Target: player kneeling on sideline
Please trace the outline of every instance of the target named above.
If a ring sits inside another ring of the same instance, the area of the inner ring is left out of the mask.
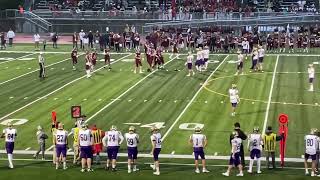
[[[55,134],[54,137],[54,142],[56,149],[56,169],[59,169],[59,164],[62,163],[63,163],[63,169],[65,170],[67,169],[66,162],[67,147],[68,143],[68,133],[64,128],[62,123],[59,123],[58,125],[58,129],[57,129]],[[62,155],[62,158],[59,157]]]
[[[236,84],[232,84],[232,88],[230,89],[229,90],[230,101],[232,106],[232,111],[231,116],[235,116],[236,113],[235,112],[237,106],[240,101],[239,94],[238,96],[239,92],[237,88]]]
[[[142,62],[141,64],[142,59],[140,51],[138,51],[136,52],[135,61],[135,68],[134,73],[137,73],[138,68],[139,69],[139,73],[143,73],[142,70]]]
[[[93,140],[91,131],[86,124],[83,124],[82,127],[83,128],[79,130],[79,139],[80,155],[82,167],[81,172],[86,172],[85,167],[87,167],[87,171],[89,172],[93,171],[91,168],[93,154],[92,152],[92,148]]]
[[[209,172],[206,168],[206,162],[205,158],[204,149],[207,145],[207,141],[208,143],[206,136],[200,132],[202,131],[200,127],[196,127],[195,129],[195,133],[190,136],[189,143],[193,145],[195,160],[195,173],[200,173],[198,161],[200,155],[202,162],[202,171],[203,173],[207,173]]]
[[[135,127],[131,126],[130,128],[129,126],[129,132],[125,134],[125,138],[127,142],[128,160],[128,173],[131,173],[131,171],[135,172],[139,170],[138,168],[137,170],[137,157],[138,151],[137,146],[139,142],[139,135],[135,133]],[[133,169],[132,167],[133,164]]]
[[[253,134],[250,134],[248,140],[248,148],[250,152],[250,161],[248,173],[252,173],[252,172],[253,165],[254,161],[255,156],[257,160],[257,173],[260,174],[261,174],[261,159],[260,161],[262,147],[263,143],[262,136],[263,135],[259,134],[259,128],[257,127],[256,126],[253,130]]]
[[[238,167],[239,169],[239,174],[235,175],[238,176],[243,176],[243,172],[241,163],[239,162],[241,161],[240,154],[240,147],[242,143],[242,140],[238,137],[238,133],[236,131],[231,135],[233,135],[233,139],[231,141],[232,148],[231,153],[229,164],[227,171],[221,175],[228,176],[229,176],[232,168],[234,167]]]
[[[7,126],[7,128],[3,130],[3,132],[1,136],[1,138],[5,138],[5,146],[8,158],[9,166],[9,168],[13,169],[14,168],[13,163],[13,155],[14,145],[15,139],[17,135],[17,130],[12,127],[14,126],[10,123],[8,123]]]
[[[152,149],[150,154],[153,155],[154,160],[154,164],[151,164],[150,167],[156,171],[152,173],[155,175],[160,175],[159,159],[159,155],[161,151],[161,135],[158,128],[156,127],[152,127],[151,130],[152,134],[150,138],[151,138]]]
[[[112,171],[116,171],[116,165],[117,155],[119,150],[119,146],[120,146],[124,139],[120,131],[117,131],[117,127],[116,126],[112,126],[110,130],[111,131],[106,131],[105,134],[104,138],[102,140],[103,144],[107,149],[107,155],[108,157],[106,165],[106,170],[109,170],[110,168],[110,161],[113,161],[111,162],[112,166]]]
[[[315,70],[313,66],[313,64],[309,64],[308,71],[309,80],[309,84],[310,86],[308,91],[312,91],[310,92],[314,91],[313,83],[314,81]]]
[[[305,134],[304,140],[305,138],[305,159],[304,163],[305,169],[305,175],[309,175],[308,166],[308,162],[307,162],[310,157],[312,160],[312,165],[311,176],[316,176],[316,168],[317,150],[319,146],[319,141],[320,141],[319,137],[315,135],[317,131],[317,129],[311,129],[310,134],[306,135]]]
[[[192,75],[196,74],[194,73],[192,65],[193,63],[194,58],[191,52],[188,52],[187,60],[185,64],[187,67],[188,71],[188,75],[186,76],[191,76],[192,73]]]

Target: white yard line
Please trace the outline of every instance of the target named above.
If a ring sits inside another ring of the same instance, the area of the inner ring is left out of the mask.
[[[67,83],[55,90],[35,100],[27,104],[12,112],[0,118],[0,122],[1,121],[13,114],[20,111],[37,102],[48,97],[49,96],[59,91],[69,85],[82,79],[86,77],[86,75],[84,75],[80,77],[71,81],[72,82]],[[122,60],[123,59],[131,55],[132,54],[129,54],[120,58],[116,61],[112,62],[112,64]],[[100,71],[98,70],[104,69],[104,66],[103,66],[99,68],[94,71],[95,72]]]
[[[102,108],[94,114],[89,118],[85,121],[87,122],[94,118],[96,116],[111,105],[119,99],[121,98],[134,88],[146,79],[153,74],[158,71],[158,69],[150,73],[146,76],[140,80],[136,83],[121,94],[116,98],[114,99],[109,103]],[[177,58],[177,56],[173,58],[172,59],[165,63],[165,65],[171,62],[175,59]]]
[[[167,131],[162,138],[162,143],[168,135],[176,124],[181,118],[182,116],[186,111],[198,95],[210,79],[223,63],[228,59],[229,55],[227,55],[223,60],[215,69],[208,77],[201,87],[199,89],[192,98],[179,115],[174,122]]]
[[[17,79],[25,76],[32,73],[40,71],[37,69],[26,73],[13,78],[2,82],[0,82],[0,85],[2,85]],[[64,62],[71,59],[72,58],[68,58],[63,60],[47,65],[46,68],[47,68],[54,65]],[[79,56],[83,55],[84,54],[80,54]]]
[[[140,80],[136,83],[121,94],[116,98],[114,99],[109,103],[103,107],[98,111],[87,119],[86,122],[90,121],[92,119],[104,110],[110,106],[119,99],[123,96],[125,95],[134,88],[146,79],[153,74],[158,71],[158,69],[150,73],[146,76]],[[165,63],[165,65],[169,63],[175,59],[176,59],[177,56],[173,58],[172,59]],[[46,151],[50,151],[53,147],[53,145],[49,147]],[[70,135],[71,135],[71,133],[67,134]]]
[[[9,62],[17,60],[30,56],[34,55],[36,53],[30,53],[32,54],[28,54],[17,58],[13,58],[13,59],[2,62],[0,62],[0,64],[4,64]],[[1,51],[0,50],[0,52],[1,52]]]
[[[268,100],[266,111],[263,127],[263,128],[262,132],[265,133],[267,125],[269,114],[270,107],[271,103],[272,95],[275,79],[276,71],[277,71],[277,67],[279,59],[279,56],[277,56],[277,57],[273,73],[271,86],[270,89]]]

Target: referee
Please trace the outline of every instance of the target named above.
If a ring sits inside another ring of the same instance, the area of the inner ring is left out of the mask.
[[[239,138],[243,140],[242,141],[246,140],[247,139],[247,135],[240,129],[240,123],[238,122],[237,121],[234,125],[234,129],[238,134]],[[244,169],[245,165],[245,160],[244,155],[243,142],[240,147],[240,152],[241,164],[243,167]],[[231,133],[230,138],[230,145],[231,143],[232,138],[233,140],[233,135]]]
[[[43,54],[41,51],[38,57],[39,67],[39,78],[41,79],[45,78],[45,67]]]

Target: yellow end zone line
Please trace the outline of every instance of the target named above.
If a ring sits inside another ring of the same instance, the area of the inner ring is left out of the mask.
[[[226,78],[228,78],[240,76],[256,75],[273,74],[273,72],[266,72],[264,73],[253,73],[241,75],[234,75],[224,76],[216,78],[214,78],[208,81],[208,83],[204,84],[204,89],[205,89],[210,92],[221,96],[228,97],[229,97],[227,94],[221,93],[213,90],[207,87],[209,85],[209,81],[210,82]],[[300,103],[282,102],[278,102],[272,101],[269,103],[273,104],[291,105],[298,106],[306,106],[319,107],[320,105],[318,104],[308,104]],[[255,102],[266,103],[268,103],[267,101],[254,99],[246,98],[240,98],[240,100]],[[276,72],[276,74],[306,74],[309,72]],[[318,72],[317,74],[319,74]]]

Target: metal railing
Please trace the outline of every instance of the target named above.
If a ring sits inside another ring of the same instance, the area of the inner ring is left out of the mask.
[[[41,17],[37,15],[32,12],[25,11],[24,13],[20,13],[19,11],[15,11],[15,18],[23,18],[28,21],[37,26],[48,32],[51,31],[52,25],[50,22]]]
[[[287,16],[295,16],[297,15],[302,16],[309,15],[313,15],[316,13],[310,12],[293,12],[295,13],[287,12],[245,12],[241,13],[237,12],[197,12],[187,13],[185,12],[177,13],[174,15],[171,13],[159,11],[150,12],[134,11],[70,11],[47,11],[49,10],[43,11],[39,10],[33,12],[42,18],[49,19],[95,19],[128,19],[151,20],[174,21],[189,21],[203,19],[229,20],[255,19],[258,19],[264,17]]]

